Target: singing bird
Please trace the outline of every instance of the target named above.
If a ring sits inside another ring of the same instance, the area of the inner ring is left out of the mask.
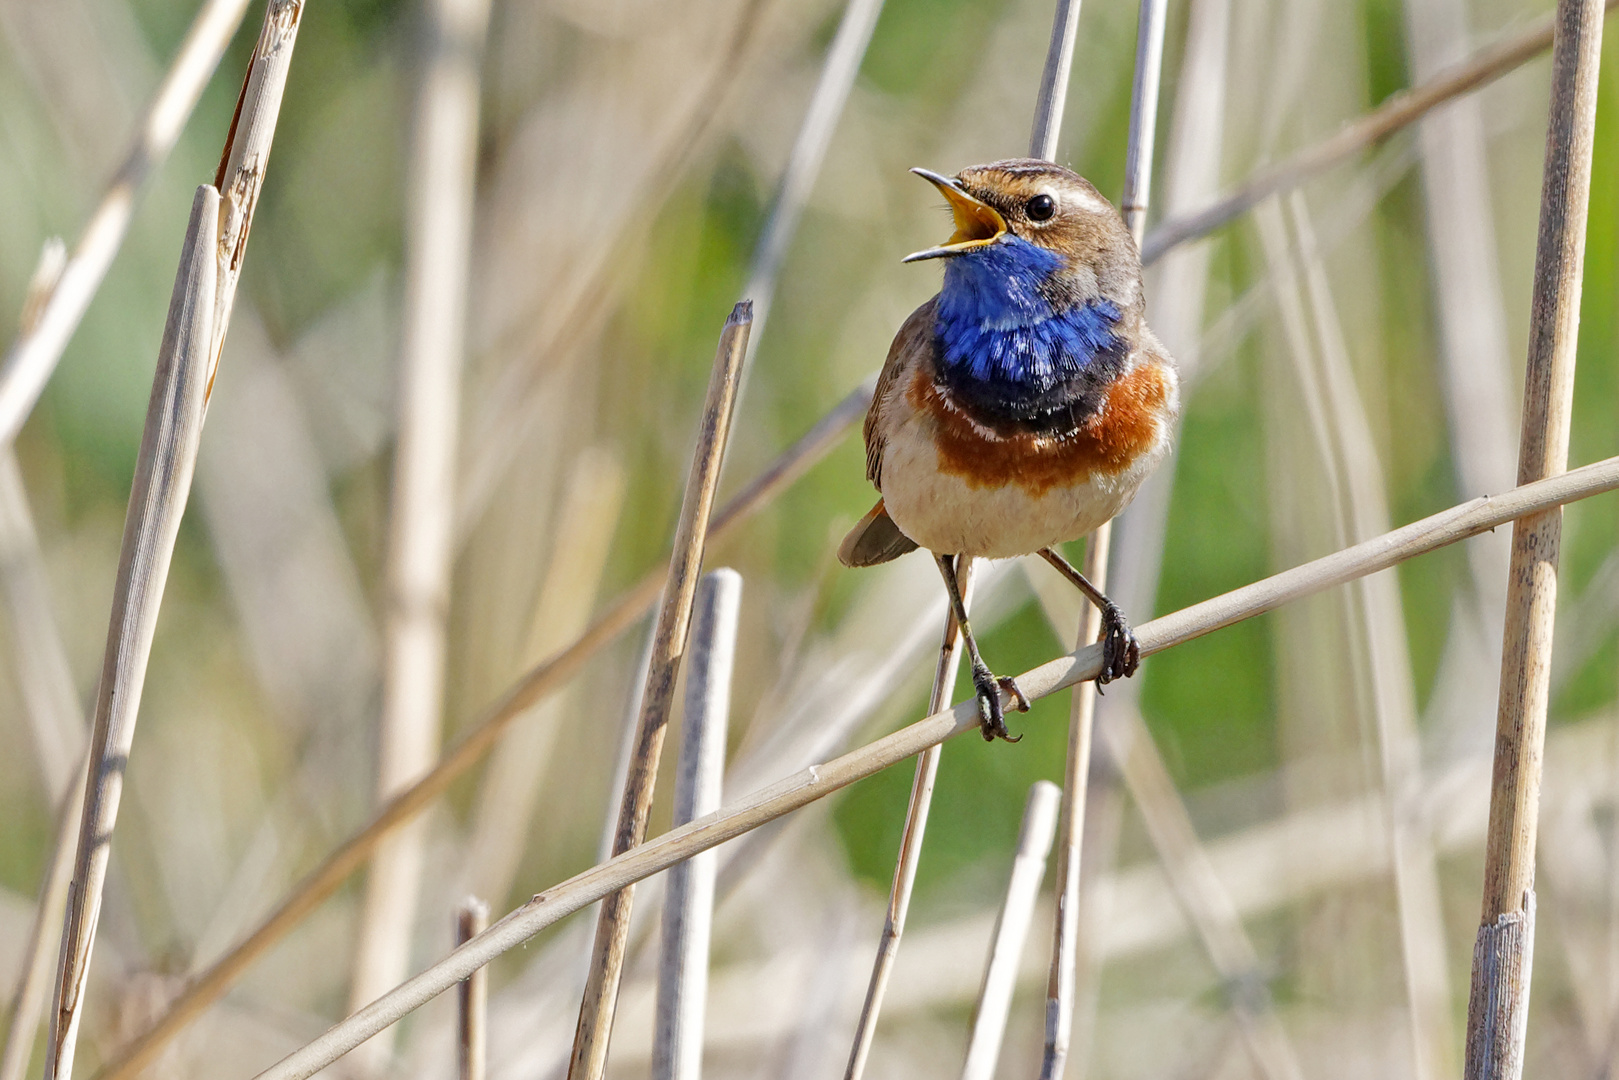
[[[1099,683],[1135,673],[1140,653],[1124,613],[1056,552],[1056,545],[1086,535],[1118,514],[1168,453],[1179,404],[1175,362],[1146,325],[1139,252],[1118,211],[1087,181],[1064,167],[1034,159],[1011,159],[964,169],[953,178],[914,168],[945,196],[956,228],[946,244],[914,253],[903,261],[945,259],[942,290],[908,317],[891,345],[864,426],[868,477],[882,497],[839,546],[839,559],[850,568],[881,564],[922,546],[934,554],[969,652],[984,738],[1014,740],[1005,726],[1000,690],[1023,712],[1029,702],[1011,678],[995,676],[982,660],[964,608],[956,570],[962,556],[994,558],[1039,554],[1063,572],[1103,613],[1104,667]]]

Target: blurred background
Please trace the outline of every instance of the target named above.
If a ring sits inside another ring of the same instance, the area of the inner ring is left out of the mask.
[[[1071,1077],[1271,1077],[1247,1034],[1258,1010],[1304,1078],[1456,1075],[1478,905],[1507,555],[1504,530],[1160,654],[1103,699],[1086,868],[1090,901]],[[184,977],[217,957],[374,807],[384,576],[403,300],[408,161],[422,39],[419,5],[389,0],[309,3],[151,662],[95,961],[80,1060],[85,1074],[153,1020]],[[445,743],[667,553],[717,333],[737,297],[843,8],[830,0],[494,0],[484,60],[443,729]],[[1114,594],[1137,623],[1512,482],[1550,75],[1546,54],[1152,268],[1148,317],[1183,365],[1186,408],[1178,452],[1115,532]],[[1053,0],[887,0],[792,242],[734,428],[721,496],[735,491],[876,369],[904,315],[938,289],[938,268],[898,260],[943,238],[949,219],[911,165],[945,171],[1025,152]],[[0,652],[56,635],[69,677],[53,713],[0,661],[0,994],[10,995],[101,660],[122,523],[171,281],[194,185],[211,178],[262,12],[254,4],[176,149],[143,193],[127,242],[15,448],[46,574],[49,621],[4,624]],[[731,798],[922,715],[943,611],[938,575],[922,555],[857,573],[836,564],[836,540],[873,501],[855,433],[708,556],[745,577],[726,790]],[[1152,225],[1218,193],[1551,8],[1542,0],[1171,0]],[[714,1076],[840,1076],[886,902],[912,771],[901,765],[723,850],[706,1064]],[[1606,1078],[1619,1060],[1619,505],[1606,497],[1567,510],[1542,840],[1529,1075]],[[0,339],[11,341],[43,242],[78,237],[196,10],[195,0],[0,0]],[[645,621],[515,726],[504,747],[429,813],[410,970],[448,951],[454,902],[472,890],[501,912],[597,861]],[[1063,776],[1069,698],[1062,693],[1012,721],[1019,745],[947,744],[914,906],[871,1064],[872,1076],[935,1076],[957,1071],[1029,784]],[[357,876],[175,1043],[154,1076],[249,1076],[345,1014],[364,882]],[[1599,105],[1571,461],[1619,454],[1619,34],[1609,34]],[[557,1076],[573,1030],[590,926],[583,912],[492,967],[492,1076]],[[1122,183],[1137,13],[1132,0],[1087,0],[1058,157],[1116,200]],[[1178,902],[1124,759],[1149,732],[1252,951],[1251,971],[1219,966]],[[974,617],[991,667],[1015,673],[1069,649],[1079,606],[1042,565],[988,567]],[[1033,1076],[1039,1060],[1052,905],[1047,877],[997,1075]],[[655,904],[646,890],[611,1060],[620,1077],[647,1071]],[[451,1076],[450,1009],[441,1000],[403,1024],[382,1075]],[[667,826],[671,748],[652,828]]]

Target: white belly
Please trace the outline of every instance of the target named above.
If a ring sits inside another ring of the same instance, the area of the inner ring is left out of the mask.
[[[1093,472],[1067,485],[1055,484],[1037,496],[1015,484],[996,487],[976,486],[959,476],[941,471],[928,422],[915,414],[888,437],[883,457],[882,491],[887,512],[904,534],[933,552],[999,558],[1030,554],[1045,547],[1079,538],[1116,516],[1130,501],[1145,478],[1158,466],[1170,447],[1163,434],[1149,451],[1141,454],[1124,470],[1115,474]]]

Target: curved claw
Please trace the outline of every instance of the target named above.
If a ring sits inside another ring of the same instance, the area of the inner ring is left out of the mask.
[[[1128,622],[1119,607],[1110,604],[1103,612],[1103,668],[1096,680],[1099,688],[1118,678],[1131,676],[1139,669],[1140,657],[1139,645]]]
[[[981,733],[985,741],[1001,740],[1014,743],[1021,740],[1022,735],[1012,736],[1004,723],[1004,713],[999,694],[1004,688],[1011,696],[1015,707],[1020,711],[1027,711],[1029,707],[1027,698],[1010,677],[997,677],[986,668],[974,668],[973,678],[979,708]]]

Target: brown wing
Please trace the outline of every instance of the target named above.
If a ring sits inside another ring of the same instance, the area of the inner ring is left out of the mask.
[[[882,458],[885,441],[878,418],[899,375],[913,369],[914,362],[923,351],[929,354],[935,349],[934,332],[935,311],[937,300],[937,295],[915,310],[902,325],[891,345],[877,382],[871,405],[866,418],[863,431],[866,450],[868,480],[880,491]]]

